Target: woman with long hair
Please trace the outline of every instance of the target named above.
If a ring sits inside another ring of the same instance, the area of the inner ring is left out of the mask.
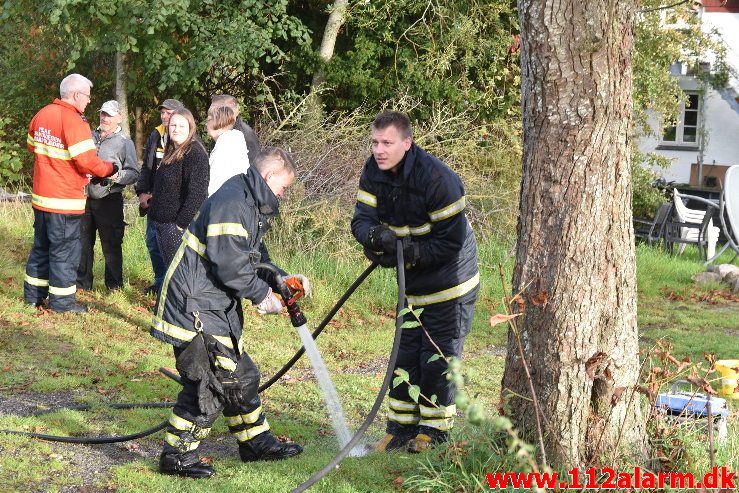
[[[215,141],[215,145],[210,155],[210,179],[208,189],[209,196],[216,192],[226,181],[237,174],[246,173],[250,165],[247,146],[244,136],[239,130],[234,129],[237,115],[231,107],[222,106],[209,109],[207,119],[207,131],[211,138]]]
[[[157,242],[166,266],[171,262],[180,244],[184,232],[207,197],[209,178],[209,165],[207,151],[196,135],[196,125],[192,113],[186,108],[176,109],[170,118],[168,128],[169,137],[162,160],[155,176],[149,214],[149,218],[154,221]]]

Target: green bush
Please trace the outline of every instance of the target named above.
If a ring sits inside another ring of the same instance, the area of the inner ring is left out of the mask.
[[[653,185],[658,178],[658,174],[653,170],[656,167],[666,168],[669,163],[667,158],[653,154],[643,154],[635,150],[632,159],[632,185],[633,189],[632,202],[633,215],[636,217],[652,217],[659,205],[667,200],[663,191]]]
[[[21,157],[21,146],[9,139],[6,129],[10,121],[7,118],[0,117],[0,186],[7,188],[13,185],[17,185],[22,179],[21,171],[23,166],[23,161]]]

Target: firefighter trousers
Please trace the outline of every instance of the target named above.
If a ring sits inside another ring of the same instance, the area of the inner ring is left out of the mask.
[[[456,412],[455,400],[455,387],[446,377],[447,364],[444,358],[433,356],[439,354],[439,349],[446,358],[454,357],[461,358],[465,338],[470,331],[473,315],[476,292],[471,296],[466,296],[461,300],[455,300],[425,306],[419,318],[423,327],[405,328],[402,333],[396,367],[408,372],[409,382],[394,386],[389,392],[388,433],[410,435],[421,426],[444,432],[451,430]],[[421,396],[416,400],[409,395],[409,384],[420,387]],[[404,321],[416,321],[411,313],[404,315]]]
[[[182,377],[183,387],[179,394],[165,434],[165,443],[163,454],[182,454],[196,450],[201,442],[209,433],[212,425],[221,411],[210,414],[201,413],[199,403],[199,383]],[[243,353],[239,356],[231,354],[232,360],[237,361],[235,373],[243,386],[244,399],[238,407],[222,407],[221,403],[216,403],[217,407],[222,410],[227,426],[240,445],[249,441],[270,429],[263,412],[260,398],[258,392],[260,373],[248,354]],[[176,359],[183,352],[185,348],[175,348]]]
[[[58,311],[68,311],[76,302],[76,275],[80,257],[80,222],[81,214],[61,214],[43,211],[34,208],[34,242],[27,262],[24,286],[24,297],[27,303],[38,304],[48,296],[50,309]]]

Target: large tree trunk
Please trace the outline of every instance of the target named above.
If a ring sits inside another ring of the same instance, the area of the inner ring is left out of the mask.
[[[520,18],[524,147],[516,264],[513,276],[513,292],[525,291],[526,309],[518,324],[520,339],[510,330],[503,387],[513,421],[531,441],[538,442],[536,413],[517,344],[520,340],[541,410],[544,449],[550,465],[570,467],[587,465],[595,456],[606,456],[616,464],[621,451],[634,458],[643,455],[643,436],[638,398],[633,394],[639,371],[636,313],[635,254],[632,224],[629,137],[631,107],[634,0],[613,0],[586,2],[579,0],[518,0]]]
[[[121,124],[121,127],[126,136],[130,136],[127,99],[125,60],[125,54],[118,51],[116,51],[115,58],[115,97],[119,104],[123,117]]]

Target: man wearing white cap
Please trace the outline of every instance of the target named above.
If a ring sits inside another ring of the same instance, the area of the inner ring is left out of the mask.
[[[84,215],[82,217],[80,234],[82,251],[81,258],[77,273],[77,288],[92,289],[93,277],[94,245],[97,231],[100,235],[102,249],[105,260],[105,284],[108,289],[120,289],[123,284],[122,264],[122,245],[124,233],[123,201],[122,192],[126,185],[135,183],[139,176],[140,170],[133,141],[124,135],[120,126],[122,118],[118,102],[113,99],[104,103],[100,109],[100,123],[98,128],[92,132],[99,157],[116,165],[119,171],[111,177],[104,179],[92,178],[87,188],[88,199]]]

